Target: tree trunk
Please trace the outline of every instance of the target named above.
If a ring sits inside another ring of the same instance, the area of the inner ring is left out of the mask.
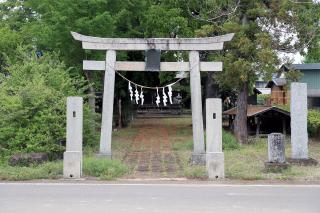
[[[89,115],[90,125],[90,130],[92,134],[95,134],[96,130],[95,119],[95,108],[96,110],[95,103],[95,89],[93,85],[92,84],[92,77],[90,73],[90,71],[86,71],[88,72],[85,72],[86,77],[89,83],[88,100],[89,107],[90,111]]]
[[[118,103],[118,128],[121,129],[123,127],[122,122],[122,102],[121,98],[119,98]]]
[[[206,103],[205,99],[210,98],[218,98],[219,91],[219,87],[217,83],[215,81],[213,77],[215,73],[209,72],[207,74],[205,86],[205,94],[203,104],[203,117],[204,129],[206,126],[206,108],[205,103]]]
[[[247,111],[248,87],[248,82],[244,82],[239,92],[237,104],[237,113],[235,119],[235,128],[234,126],[235,135],[237,139],[240,144],[246,144],[247,142],[247,134],[248,136],[247,129]]]
[[[95,98],[95,89],[91,83],[92,83],[92,78],[90,72],[89,70],[89,72],[85,72],[87,80],[88,80],[89,84],[89,88],[88,101],[90,109],[93,112],[95,112],[96,107],[94,106],[96,105]]]

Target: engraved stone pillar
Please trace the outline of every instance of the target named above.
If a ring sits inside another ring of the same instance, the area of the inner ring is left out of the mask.
[[[65,178],[80,178],[82,173],[82,148],[83,116],[83,101],[82,97],[67,97],[67,120],[66,147],[66,151],[64,154],[64,163],[63,173]]]
[[[291,122],[291,134],[292,156],[293,159],[308,159],[308,144],[307,121],[307,112],[308,114],[307,105],[307,83],[291,83],[291,100],[290,104]]]
[[[285,148],[284,135],[280,133],[272,133],[268,135],[268,156],[269,162],[276,163],[285,163]]]
[[[201,85],[200,72],[200,66],[199,51],[190,51],[189,54],[190,77],[191,96],[192,114],[193,137],[194,149],[191,160],[191,164],[205,164],[205,150],[203,126],[202,107]]]
[[[114,98],[115,73],[116,53],[116,51],[112,50],[108,50],[106,54],[105,76],[104,81],[103,105],[102,116],[101,134],[100,141],[100,148],[98,156],[110,158],[112,157],[111,147],[112,133],[113,106]]]
[[[215,180],[219,179],[224,178],[224,154],[222,151],[222,103],[221,99],[213,98],[209,98],[211,99],[206,99],[206,168],[208,176],[210,180]]]

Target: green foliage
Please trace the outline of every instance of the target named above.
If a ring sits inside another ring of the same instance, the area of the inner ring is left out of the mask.
[[[303,77],[303,73],[298,70],[289,70],[289,71],[285,73],[285,75],[287,82],[285,86],[285,89],[287,90],[291,89],[289,88],[292,82],[299,82],[299,80]]]
[[[222,140],[222,146],[223,150],[230,150],[239,149],[239,144],[233,134],[224,130],[223,129]]]
[[[56,179],[62,176],[63,168],[62,161],[56,161],[52,162],[49,162],[39,165],[28,167],[12,167],[6,164],[0,164],[0,180],[12,180],[16,181],[23,180],[44,179]]]
[[[180,142],[173,143],[173,150],[192,150],[193,148],[193,142],[192,140],[188,140],[190,141]]]
[[[320,111],[318,110],[309,110],[308,113],[308,131],[310,135],[310,136],[314,137],[318,136],[319,138],[320,134]]]
[[[223,150],[230,150],[237,149],[239,148],[239,144],[233,134],[224,130],[222,132],[222,146]],[[193,148],[193,141],[189,140],[191,141],[177,142],[173,144],[173,149],[176,150],[192,150]]]
[[[258,94],[257,97],[257,101],[258,105],[267,105],[268,100],[269,100],[271,95],[269,94]]]
[[[203,166],[189,166],[185,168],[184,172],[184,176],[190,179],[203,179],[207,177],[205,167]]]
[[[97,177],[104,180],[114,180],[128,173],[129,170],[127,166],[122,163],[118,160],[101,159],[92,157],[89,157],[84,159],[83,167],[83,171],[84,175],[87,175]]]
[[[53,54],[38,58],[24,53],[25,50],[20,50],[20,60],[6,69],[10,74],[9,78],[2,76],[0,80],[0,99],[1,103],[0,108],[0,149],[8,154],[15,152],[47,152],[50,154],[61,153],[64,148],[57,142],[65,137],[66,113],[66,96],[82,95],[85,88],[85,82],[69,76],[68,71],[63,63],[58,60],[57,56]],[[87,122],[85,124],[85,132],[88,132]],[[88,138],[93,135],[88,134]]]

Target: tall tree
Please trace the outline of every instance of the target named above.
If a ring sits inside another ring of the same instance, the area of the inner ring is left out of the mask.
[[[247,99],[255,81],[259,76],[269,80],[273,72],[275,72],[279,63],[278,51],[291,52],[302,50],[310,40],[310,36],[315,33],[315,28],[318,28],[319,12],[319,6],[309,1],[303,4],[288,0],[279,1],[275,0],[242,0],[224,1],[218,0],[204,1],[188,1],[189,14],[196,19],[202,21],[209,23],[199,30],[199,34],[207,36],[215,35],[232,32],[236,33],[233,41],[227,44],[225,50],[220,58],[224,63],[224,71],[216,79],[224,88],[236,88],[238,95],[237,104],[238,112],[235,120],[234,127],[235,135],[240,143],[247,143]],[[219,14],[215,13],[217,10]],[[218,56],[212,56],[218,58]]]

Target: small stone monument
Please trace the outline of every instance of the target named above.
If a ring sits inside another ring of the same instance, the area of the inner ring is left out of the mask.
[[[288,159],[289,163],[303,165],[316,165],[318,162],[313,159],[309,158],[308,153],[308,143],[307,120],[308,111],[307,106],[307,83],[299,83],[293,82],[295,83],[291,83],[291,99],[290,103],[291,123],[291,138],[292,152],[291,159]]]
[[[222,151],[222,103],[221,99],[215,98],[206,99],[206,170],[210,181],[211,180],[215,180],[224,178],[225,174],[224,169],[224,154]]]
[[[64,178],[80,178],[82,173],[82,148],[83,116],[83,97],[67,97],[67,127],[66,152],[64,152],[63,172]]]
[[[265,163],[265,166],[267,170],[269,170],[274,171],[288,168],[288,164],[286,163],[285,156],[285,148],[284,135],[280,133],[272,133],[268,135],[268,162]]]

